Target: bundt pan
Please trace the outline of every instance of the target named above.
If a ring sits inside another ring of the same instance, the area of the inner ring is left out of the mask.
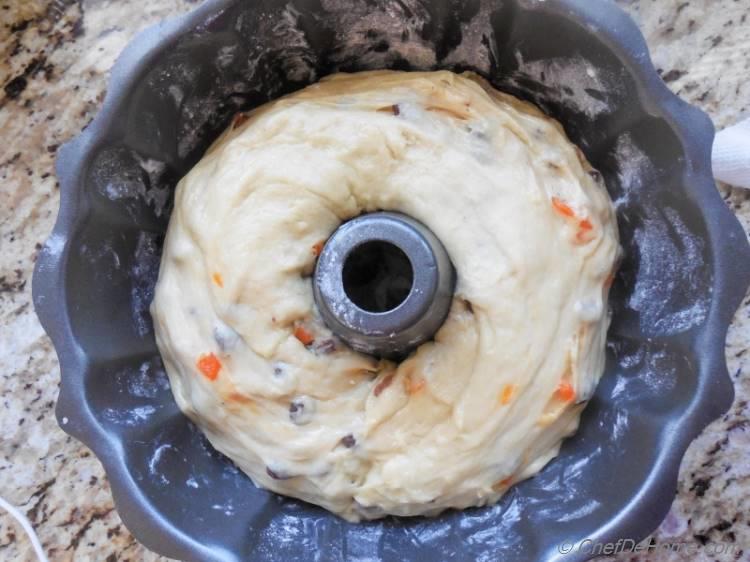
[[[161,554],[189,561],[290,560],[576,560],[586,558],[586,548],[563,556],[558,545],[593,540],[642,539],[660,523],[674,496],[678,466],[689,441],[729,407],[733,394],[724,359],[724,334],[750,280],[750,256],[744,234],[715,189],[709,164],[713,130],[708,117],[671,94],[654,71],[643,38],[632,21],[611,2],[580,0],[209,0],[191,13],[144,31],[117,61],[101,113],[81,135],[64,146],[57,161],[62,190],[58,221],[38,260],[33,285],[36,309],[56,348],[63,373],[56,415],[63,429],[91,447],[106,468],[120,516],[139,541]],[[475,70],[499,88],[535,102],[558,120],[604,176],[616,206],[625,257],[611,294],[612,321],[605,377],[584,413],[579,431],[564,443],[560,455],[537,476],[515,486],[497,506],[442,513],[438,518],[393,518],[353,525],[319,508],[256,488],[230,461],[215,451],[176,406],[155,343],[149,311],[174,187],[235,113],[302,87],[330,73],[380,68]]]

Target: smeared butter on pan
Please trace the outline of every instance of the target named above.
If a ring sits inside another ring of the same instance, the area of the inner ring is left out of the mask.
[[[198,424],[215,447],[228,456],[260,486],[318,504],[350,520],[396,515],[436,514],[442,510],[494,503],[514,483],[539,471],[557,453],[561,440],[576,429],[580,412],[602,375],[608,318],[606,300],[619,247],[613,208],[601,179],[556,123],[530,104],[496,91],[474,74],[378,72],[336,75],[237,118],[178,186],[152,309],[158,343],[178,406]],[[356,353],[332,336],[315,313],[310,276],[322,244],[343,221],[379,209],[403,212],[428,226],[442,240],[456,268],[457,284],[450,314],[435,338],[398,364]]]

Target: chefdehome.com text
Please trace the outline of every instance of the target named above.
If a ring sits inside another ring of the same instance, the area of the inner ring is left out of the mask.
[[[739,555],[741,548],[738,544],[725,541],[708,542],[704,544],[697,542],[654,542],[648,539],[638,543],[632,539],[620,539],[615,542],[602,542],[589,539],[585,539],[577,543],[572,540],[563,540],[557,546],[558,552],[563,555],[582,554],[592,556],[609,555],[623,553],[645,553],[650,554],[667,551],[689,556],[696,556],[700,554],[707,556],[714,556],[731,555],[733,560],[735,555]]]

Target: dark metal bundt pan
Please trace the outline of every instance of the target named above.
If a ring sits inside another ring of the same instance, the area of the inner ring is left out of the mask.
[[[561,541],[641,539],[659,524],[673,500],[679,463],[690,440],[730,405],[733,394],[724,359],[724,335],[750,279],[750,256],[743,232],[715,190],[709,161],[713,132],[709,118],[670,93],[653,70],[643,38],[632,21],[610,2],[579,0],[290,0],[210,0],[191,13],[145,31],[135,39],[116,63],[103,109],[88,129],[62,149],[57,163],[63,194],[57,224],[39,257],[33,285],[37,313],[57,348],[63,376],[56,416],[64,429],[93,449],[107,471],[120,515],[134,535],[150,549],[183,560],[528,560],[556,559]],[[152,295],[173,187],[238,109],[251,107],[308,84],[336,70],[352,71],[375,68],[476,70],[500,88],[535,102],[558,119],[604,176],[615,201],[626,256],[610,297],[613,311],[606,374],[583,417],[579,432],[565,443],[559,456],[536,477],[517,485],[498,505],[444,514],[436,518],[392,518],[365,524],[350,524],[321,509],[260,490],[213,448],[176,407],[155,345],[148,307]],[[579,551],[565,560],[585,558]]]

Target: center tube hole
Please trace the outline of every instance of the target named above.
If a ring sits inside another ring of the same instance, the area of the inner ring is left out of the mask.
[[[406,299],[411,290],[413,282],[413,270],[410,260],[402,250],[393,244],[383,241],[370,241],[355,247],[346,258],[342,273],[344,290],[349,299],[360,308],[368,312],[378,313],[387,312],[396,308]]]

